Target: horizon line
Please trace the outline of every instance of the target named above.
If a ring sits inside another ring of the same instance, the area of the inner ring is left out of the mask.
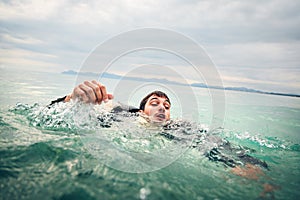
[[[112,73],[105,72],[100,74],[101,76],[105,78],[116,79],[121,79],[123,78],[128,80],[152,82],[153,80],[158,81],[163,83],[174,84],[178,85],[194,87],[203,88],[207,88],[231,91],[235,91],[244,92],[254,93],[272,95],[286,96],[293,97],[300,97],[300,94],[289,93],[275,92],[263,91],[255,89],[239,86],[236,87],[232,86],[217,86],[207,85],[204,83],[197,82],[189,84],[177,82],[178,81],[171,81],[167,79],[157,78],[150,78],[132,77],[128,77]],[[61,72],[61,74],[72,75],[76,75],[80,74],[86,76],[99,76],[99,74],[92,72],[78,72],[74,70],[68,70]]]

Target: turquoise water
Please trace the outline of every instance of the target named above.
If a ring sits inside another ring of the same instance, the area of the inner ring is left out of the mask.
[[[125,121],[112,129],[101,129],[94,118],[102,108],[78,108],[76,104],[61,105],[52,110],[45,109],[46,105],[52,100],[70,93],[74,86],[76,77],[54,73],[47,73],[23,71],[17,71],[1,68],[1,106],[0,122],[1,126],[0,149],[0,199],[245,199],[298,199],[300,182],[299,158],[300,152],[300,98],[295,98],[236,92],[226,92],[226,113],[223,126],[216,134],[228,140],[233,144],[238,145],[251,149],[250,155],[268,162],[269,170],[261,168],[262,174],[255,179],[242,177],[232,173],[231,168],[225,166],[221,163],[209,161],[203,154],[202,146],[195,148],[180,149],[172,160],[158,160],[157,169],[148,172],[130,173],[118,169],[122,164],[132,169],[136,166],[129,160],[119,160],[125,154],[121,152],[108,153],[106,148],[108,139],[113,140],[113,147],[124,148],[132,152],[144,153],[146,151],[155,152],[160,149],[166,155],[179,144],[175,144],[155,136],[148,137],[148,132],[143,129],[134,128],[135,124]],[[196,88],[200,113],[199,121],[205,127],[209,126],[211,119],[211,102],[207,90]],[[274,190],[267,193],[262,193],[267,184],[273,186]],[[106,80],[106,86],[113,85],[114,80]],[[175,111],[174,118],[181,112]],[[95,147],[104,147],[98,151]]]

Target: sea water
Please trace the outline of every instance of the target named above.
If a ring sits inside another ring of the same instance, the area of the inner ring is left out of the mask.
[[[1,94],[0,122],[1,126],[0,145],[0,199],[243,199],[298,199],[300,182],[299,158],[300,152],[300,98],[277,96],[249,93],[226,91],[225,116],[222,126],[214,134],[248,150],[250,155],[268,163],[268,169],[262,168],[257,177],[240,176],[232,172],[231,168],[219,162],[213,162],[204,156],[205,151],[204,147],[213,147],[213,143],[206,143],[205,139],[199,148],[192,148],[193,144],[169,140],[159,135],[161,130],[142,127],[138,124],[131,122],[139,116],[126,116],[109,127],[102,127],[97,116],[110,113],[100,106],[89,106],[74,102],[56,105],[48,110],[47,106],[50,101],[70,93],[75,85],[76,76],[51,73],[16,70],[1,68]],[[211,121],[212,112],[209,96],[204,88],[193,88],[198,96],[199,116],[192,128],[182,126],[188,134],[191,130],[208,128]],[[116,80],[106,80],[106,87],[112,86]],[[88,80],[95,77],[86,77]]]

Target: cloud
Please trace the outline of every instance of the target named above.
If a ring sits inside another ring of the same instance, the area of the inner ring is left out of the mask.
[[[298,69],[300,65],[299,53],[300,49],[300,1],[294,0],[269,0],[265,1],[255,0],[249,1],[237,0],[233,1],[201,0],[176,1],[172,0],[160,1],[150,0],[146,1],[138,0],[117,1],[113,0],[90,1],[72,0],[60,1],[56,0],[50,1],[28,0],[0,1],[0,38],[1,50],[0,61],[2,65],[13,66],[27,65],[34,69],[48,70],[59,69],[60,67],[78,69],[83,61],[96,46],[113,36],[122,32],[141,27],[154,27],[170,29],[187,35],[203,46],[216,64],[222,75],[226,84],[238,84],[238,80],[243,84],[253,86],[253,80],[257,80],[255,87],[264,87],[270,85],[283,84],[288,92],[290,84],[284,84],[290,82],[293,87],[300,88],[294,76],[300,76]],[[274,73],[281,73],[283,76],[278,76]],[[43,67],[38,67],[39,63]]]
[[[36,39],[29,36],[28,37],[24,36],[20,36],[16,37],[8,34],[3,33],[5,34],[1,34],[0,37],[3,39],[0,39],[10,43],[19,44],[39,44],[44,43],[40,40]]]
[[[232,44],[224,45],[207,45],[208,52],[214,52],[212,58],[216,61],[218,65],[226,67],[230,66],[234,66],[242,68],[245,67],[259,68],[262,67],[277,67],[298,68],[300,63],[299,57],[298,55],[300,51],[300,41],[296,41],[292,43],[288,42],[277,43],[263,42],[241,43]]]
[[[24,0],[26,1],[18,0],[11,0],[13,1],[1,2],[0,3],[0,14],[1,12],[0,19],[3,20],[16,20],[20,19],[25,20],[45,20],[50,18],[51,17],[55,16],[59,9],[63,5],[62,1],[48,1],[30,0],[32,1]]]
[[[226,68],[226,70],[220,70],[221,75],[225,86],[229,86],[240,87],[240,86],[259,89],[261,90],[270,91],[285,92],[289,91],[289,92],[298,94],[300,85],[299,77],[300,69],[296,69],[274,68],[271,70],[268,68],[248,68],[238,71],[234,68]]]

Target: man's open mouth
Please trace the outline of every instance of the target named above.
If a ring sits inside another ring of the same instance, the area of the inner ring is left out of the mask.
[[[156,114],[155,117],[161,119],[161,120],[165,120],[166,117],[165,114]]]

